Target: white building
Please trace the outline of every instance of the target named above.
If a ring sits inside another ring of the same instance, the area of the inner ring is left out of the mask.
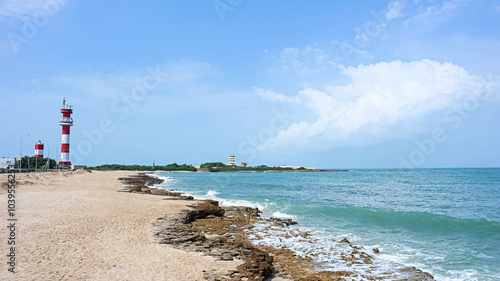
[[[87,168],[87,166],[85,165],[71,165],[71,169],[74,170]]]
[[[16,163],[16,159],[15,158],[7,157],[1,157],[0,160],[0,168],[4,168],[4,169],[8,167],[9,165],[13,165],[13,167]]]
[[[236,166],[236,164],[235,155],[230,154],[229,157],[229,165],[232,166]]]

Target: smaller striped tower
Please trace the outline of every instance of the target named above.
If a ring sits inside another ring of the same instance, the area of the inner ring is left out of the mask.
[[[44,144],[39,140],[35,145],[35,156],[33,157],[38,157],[43,158],[43,156]]]
[[[71,165],[69,158],[70,131],[70,126],[73,126],[73,120],[71,117],[73,110],[71,105],[66,105],[65,97],[63,100],[63,107],[61,108],[61,112],[63,116],[59,121],[61,127],[62,125],[62,131],[61,154],[61,159],[59,164],[66,165]]]

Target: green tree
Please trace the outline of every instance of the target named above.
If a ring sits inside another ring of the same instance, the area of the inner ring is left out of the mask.
[[[226,165],[221,162],[206,162],[208,163],[201,164],[200,167],[203,168],[219,168],[226,167]]]
[[[21,168],[24,169],[28,169],[35,170],[35,166],[39,169],[40,169],[44,168],[49,158],[45,158],[37,157],[32,156],[32,157],[25,156],[21,158]],[[55,168],[56,166],[56,162],[54,159],[50,159],[50,168]],[[15,166],[15,168],[19,168],[19,162],[17,162]]]

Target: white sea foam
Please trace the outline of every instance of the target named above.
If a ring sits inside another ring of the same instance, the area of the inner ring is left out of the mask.
[[[220,193],[214,190],[211,190],[211,189],[207,192],[206,196],[209,197],[214,197],[219,194],[220,194]]]
[[[278,248],[286,247],[294,251],[299,258],[312,257],[313,261],[322,265],[322,270],[329,270],[338,271],[343,270],[358,273],[357,277],[346,277],[345,280],[365,280],[366,276],[386,276],[389,281],[391,277],[398,278],[404,277],[398,269],[404,267],[400,262],[402,260],[394,256],[388,259],[380,258],[380,255],[373,255],[371,247],[361,248],[361,250],[373,257],[373,264],[351,264],[343,260],[342,256],[351,254],[359,258],[361,258],[354,248],[347,243],[340,242],[343,238],[347,238],[352,242],[357,240],[348,235],[338,235],[328,232],[296,225],[289,227],[283,227],[262,222],[255,225],[253,230],[255,234],[249,237],[254,244],[261,245],[272,246]],[[360,246],[353,243],[352,245]]]
[[[174,180],[174,179],[168,176],[166,176],[158,174],[149,174],[150,176],[158,178],[163,180],[167,182],[170,181]]]
[[[362,248],[363,251],[373,256],[373,264],[353,264],[349,265],[342,260],[342,255],[354,251],[348,244],[339,242],[345,237],[355,245],[358,238],[356,235],[349,233],[335,235],[331,232],[295,225],[291,227],[280,227],[263,223],[255,225],[254,234],[250,234],[249,238],[254,244],[261,245],[272,246],[276,248],[286,247],[294,251],[298,257],[313,257],[313,261],[322,265],[322,270],[344,271],[357,272],[359,277],[345,277],[345,280],[352,281],[364,280],[364,275],[381,276],[397,276],[401,277],[401,273],[396,269],[403,267],[402,264],[414,266],[418,268],[423,268],[419,265],[407,264],[407,256],[403,254],[382,254],[374,256],[371,252],[372,247]],[[183,194],[192,196],[196,199],[207,200],[205,199],[217,200],[221,206],[243,206],[257,208],[262,211],[262,217],[266,218],[272,217],[297,219],[297,217],[286,213],[282,211],[277,211],[277,205],[273,202],[269,200],[259,203],[246,200],[236,199],[226,199],[218,197],[219,192],[211,189],[204,194],[184,192]],[[467,279],[454,278],[450,279],[435,278],[438,280],[454,281]],[[309,234],[307,239],[297,235],[300,232]],[[458,275],[463,277],[472,275],[462,272],[457,272]],[[432,271],[426,270],[432,274]]]
[[[447,276],[445,277],[437,275],[435,280],[450,281],[460,281],[464,280],[471,281],[478,281],[478,278],[472,277],[474,276],[479,272],[476,270],[450,270],[449,273],[453,276]],[[493,279],[484,279],[487,280],[496,280],[492,278]]]
[[[325,210],[318,210],[329,216],[323,221],[318,218],[310,217],[315,215],[303,210],[304,204],[311,203],[298,200],[291,203],[284,201],[277,192],[266,193],[266,190],[258,190],[268,181],[255,182],[255,192],[245,192],[239,187],[237,179],[233,180],[228,174],[215,185],[204,185],[210,189],[189,194],[198,199],[211,199],[219,201],[222,206],[234,205],[256,207],[263,211],[262,217],[292,218],[300,223],[289,228],[293,230],[310,231],[310,242],[306,242],[295,236],[286,237],[280,229],[271,230],[267,224],[256,230],[263,232],[251,235],[254,243],[277,246],[281,245],[296,251],[298,255],[303,256],[315,254],[314,260],[338,270],[355,271],[359,273],[366,273],[370,270],[371,274],[389,272],[396,274],[397,267],[413,266],[431,274],[438,280],[498,280],[498,272],[494,272],[491,265],[482,267],[475,264],[452,267],[447,261],[450,251],[440,249],[442,243],[434,243],[431,248],[426,243],[425,237],[421,239],[419,231],[424,231],[424,226],[430,229],[435,226],[425,224],[426,220],[416,217],[425,223],[416,233],[412,233],[412,225],[401,219],[414,212],[423,213],[425,218],[430,216],[420,210],[432,203],[425,201],[427,205],[412,204],[414,193],[407,197],[401,196],[396,205],[386,206],[395,200],[384,201],[387,189],[395,186],[384,185],[384,177],[377,172],[380,181],[371,187],[383,186],[379,193],[363,190],[364,183],[371,182],[374,175],[370,174],[369,180],[358,186],[353,184],[353,188],[338,187],[335,193],[329,194],[331,188],[319,189],[318,197],[331,203],[332,210],[320,200],[313,201],[316,205],[310,207],[319,207]],[[374,257],[373,269],[366,265],[348,265],[342,264],[341,257],[334,251],[342,250],[345,243],[338,242],[346,237],[353,245],[364,246],[364,251]],[[344,214],[342,206],[358,206],[360,196],[367,199],[367,205],[374,209],[367,213],[362,204],[353,210],[356,214]],[[480,251],[472,256],[487,263],[495,258],[492,253]],[[388,226],[377,233],[376,220],[382,223],[394,221],[403,225]],[[355,217],[360,217],[362,224],[369,218],[374,218],[375,222],[360,226]],[[407,231],[415,236],[406,236],[401,234],[401,229],[405,229],[405,225],[410,227]],[[286,204],[292,204],[299,207],[293,211],[297,218],[286,212],[293,209]],[[383,211],[392,208],[401,215]],[[374,254],[371,248],[378,248],[381,254]],[[428,194],[422,191],[420,195],[424,200]],[[336,174],[324,174],[323,179],[331,175],[336,177]],[[254,201],[252,196],[262,196]],[[419,209],[409,209],[408,204]],[[352,180],[347,176],[348,186]],[[194,182],[189,188],[196,187]],[[232,199],[224,199],[219,197],[229,197]],[[346,222],[342,221],[342,217],[346,217]],[[333,204],[340,199],[340,204]],[[381,198],[372,195],[377,193]],[[235,195],[238,191],[242,195]],[[445,227],[441,223],[438,227]],[[312,228],[307,229],[306,224]],[[296,197],[301,198],[300,193]]]
[[[163,180],[163,182],[158,184],[153,185],[153,187],[158,188],[168,189],[170,185],[171,185],[177,180],[171,177],[158,174],[149,174],[150,176],[158,178]]]
[[[341,255],[354,250],[345,243],[338,243],[345,237],[355,245],[358,240],[357,236],[351,233],[337,234],[312,228],[308,228],[297,225],[290,227],[278,227],[263,223],[255,225],[254,232],[249,237],[253,244],[272,246],[277,248],[286,247],[294,251],[298,257],[314,256],[313,261],[322,264],[323,270],[345,271],[358,272],[360,277],[345,277],[345,280],[353,281],[364,280],[361,276],[365,275],[380,276],[397,276],[402,273],[396,270],[404,265],[407,266],[414,266],[430,273],[438,280],[452,281],[465,280],[477,280],[472,277],[476,273],[471,271],[457,271],[453,273],[454,277],[443,277],[430,268],[425,268],[424,264],[413,264],[408,262],[409,254],[395,253],[385,253],[383,248],[377,245],[364,248],[361,250],[374,257],[373,264],[359,264],[348,265],[342,261]],[[209,189],[205,194],[183,192],[184,194],[192,196],[196,199],[206,199],[217,200],[221,206],[245,206],[259,209],[263,212],[262,217],[272,217],[297,219],[297,217],[286,213],[282,211],[276,211],[277,207],[275,203],[269,200],[259,203],[246,200],[236,199],[226,199],[218,197],[219,191]],[[370,252],[372,248],[379,248],[382,252],[378,255],[374,255]],[[415,249],[406,249],[402,251],[407,253],[412,252],[412,255],[419,255]],[[309,233],[308,239],[295,235],[301,232]],[[168,177],[160,177],[165,180],[173,180]]]
[[[285,219],[296,219],[296,216],[292,215],[291,215],[284,213],[277,211],[279,212],[276,212],[272,213],[272,217],[280,218]]]
[[[215,200],[219,202],[220,206],[226,207],[233,206],[241,206],[254,208],[258,208],[262,213],[261,215],[264,217],[269,217],[274,216],[275,212],[277,215],[274,217],[287,218],[294,218],[296,217],[287,214],[275,211],[278,209],[276,203],[271,201],[263,202],[259,203],[241,199],[227,199],[216,196],[220,194],[218,191],[209,189],[206,194],[202,194],[191,192],[183,192],[183,195],[191,196],[195,199],[200,200]]]

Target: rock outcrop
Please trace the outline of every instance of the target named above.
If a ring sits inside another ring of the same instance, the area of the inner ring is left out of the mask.
[[[259,240],[271,237],[280,241],[290,239],[314,245],[315,241],[309,233],[290,227],[298,223],[290,219],[270,218],[260,218],[260,211],[256,208],[236,206],[226,207],[220,207],[218,202],[213,200],[199,201],[177,214],[158,218],[154,224],[155,229],[154,240],[159,243],[170,245],[181,250],[200,252],[220,260],[229,260],[238,259],[244,261],[240,266],[224,275],[219,275],[212,270],[207,270],[204,277],[208,280],[264,280],[269,277],[274,276],[295,280],[434,280],[431,275],[413,267],[408,267],[398,264],[394,264],[394,268],[386,271],[375,269],[373,256],[364,251],[363,247],[355,246],[346,238],[336,241],[337,245],[335,249],[325,249],[323,253],[307,253],[299,255],[283,243],[278,246],[259,245]],[[119,178],[127,185],[125,191],[130,192],[166,196],[166,199],[194,200],[189,196],[185,196],[175,190],[154,189],[150,186],[162,182],[163,180],[143,174],[126,178]],[[327,268],[315,259],[320,255],[330,255],[334,254],[338,257],[336,262]],[[361,271],[355,271],[360,266],[366,266],[369,270]],[[372,254],[378,254],[380,249],[374,248]],[[335,269],[341,262],[343,270]]]

